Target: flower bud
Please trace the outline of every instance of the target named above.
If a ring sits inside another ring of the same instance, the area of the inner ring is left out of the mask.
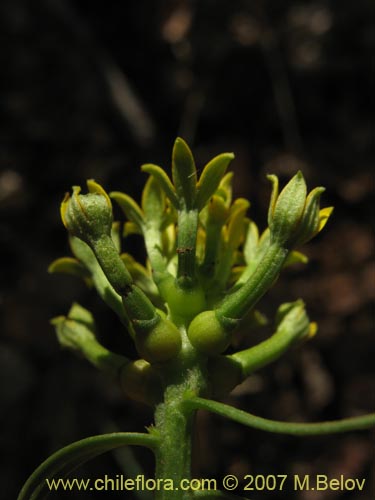
[[[268,220],[271,236],[271,241],[277,243],[290,249],[298,245],[304,244],[322,230],[332,211],[332,207],[320,210],[319,204],[320,196],[324,191],[324,187],[318,187],[312,190],[306,198],[306,184],[301,172],[298,172],[289,182],[284,188],[280,194],[278,194],[278,180],[276,176],[272,175],[268,176],[269,180],[273,183],[273,188],[268,215]]]
[[[97,240],[104,235],[110,236],[112,225],[112,208],[110,200],[107,194],[101,186],[90,179],[87,183],[89,193],[85,195],[80,194],[81,188],[78,186],[74,186],[72,196],[66,195],[61,205],[61,215],[63,223],[70,233],[89,244]]]
[[[302,216],[306,198],[306,183],[300,170],[289,182],[278,196],[278,180],[276,176],[268,176],[269,180],[273,183],[273,191],[271,196],[271,200],[268,217],[268,222],[271,233],[271,239],[281,245],[286,244],[290,238],[298,224]]]
[[[55,327],[57,337],[61,346],[70,349],[83,356],[96,367],[102,371],[113,377],[117,377],[119,368],[129,361],[125,357],[111,352],[99,343],[96,338],[95,331],[95,324],[92,314],[78,304],[73,304],[67,316],[60,316],[51,320],[52,325]]]
[[[298,299],[297,301],[283,304],[279,307],[276,316],[276,321],[277,331],[293,332],[292,339],[297,340],[304,338],[310,337],[312,332],[311,331],[309,319],[305,309],[304,301]]]

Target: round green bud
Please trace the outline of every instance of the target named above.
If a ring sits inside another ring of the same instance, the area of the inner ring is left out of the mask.
[[[196,316],[190,324],[188,330],[188,336],[191,343],[197,350],[209,355],[214,355],[222,353],[228,346],[231,340],[231,330],[225,330],[219,321],[214,311],[205,311]]]
[[[133,400],[152,405],[160,401],[162,394],[161,382],[158,374],[147,361],[140,359],[123,365],[119,377],[121,387],[126,395]]]
[[[161,318],[154,327],[149,330],[137,332],[135,339],[136,349],[143,358],[151,363],[166,361],[176,356],[180,352],[181,346],[181,336],[179,331],[175,325],[169,320]]]

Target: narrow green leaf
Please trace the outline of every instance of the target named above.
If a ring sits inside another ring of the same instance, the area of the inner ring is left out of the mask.
[[[141,167],[141,170],[153,176],[157,180],[164,191],[166,195],[170,200],[174,207],[177,209],[179,208],[179,201],[177,197],[175,189],[170,179],[164,170],[160,167],[156,165],[152,164],[146,164]]]
[[[76,259],[71,257],[62,257],[55,260],[50,264],[48,268],[48,272],[52,274],[55,273],[59,273],[71,275],[82,279],[89,285],[91,284],[90,273],[83,264]]]
[[[19,495],[17,500],[41,500],[47,498],[49,492],[47,480],[62,478],[66,476],[79,466],[99,455],[116,448],[127,445],[133,445],[144,446],[154,450],[158,447],[158,440],[156,436],[142,433],[112,433],[102,435],[94,436],[78,441],[63,448],[52,455],[37,468],[25,483]]]
[[[120,192],[111,192],[110,197],[116,201],[124,213],[128,220],[134,223],[139,227],[142,228],[144,224],[143,212],[137,203],[131,197],[124,193]]]
[[[183,204],[187,210],[195,208],[196,200],[196,194],[197,174],[194,159],[191,150],[183,139],[177,138],[174,144],[172,155],[172,175],[177,194]]]
[[[225,404],[218,402],[197,397],[185,400],[186,406],[190,409],[200,409],[207,410],[247,426],[268,432],[293,435],[318,435],[370,429],[375,427],[375,413],[339,420],[314,423],[294,423],[270,420],[260,417],[254,415]]]
[[[229,207],[232,201],[232,181],[234,173],[232,172],[227,172],[222,179],[216,192],[217,195],[223,198],[227,207]]]
[[[202,209],[217,189],[230,163],[234,157],[234,153],[223,153],[212,159],[204,168],[197,185],[197,203],[198,211]]]
[[[235,201],[231,208],[231,212],[230,217],[228,223],[228,247],[233,250],[237,248],[244,238],[245,225],[244,222],[245,214],[247,210],[250,205],[248,201],[244,199],[240,198]]]
[[[165,210],[165,194],[163,190],[157,180],[152,176],[150,176],[144,188],[142,195],[142,207],[145,217],[146,222],[151,221],[158,224],[156,225],[160,227],[162,222]]]
[[[249,221],[247,229],[246,236],[243,249],[244,256],[246,264],[250,264],[255,258],[258,246],[259,238],[259,231],[257,225],[253,221]]]

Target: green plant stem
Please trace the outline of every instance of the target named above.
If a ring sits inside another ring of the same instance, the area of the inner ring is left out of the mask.
[[[241,320],[245,315],[258,301],[272,285],[277,277],[288,255],[289,251],[276,243],[272,243],[268,248],[254,272],[243,286],[232,293],[228,294],[216,310],[216,314],[218,318],[225,326],[226,320]]]
[[[152,303],[139,287],[134,284],[132,278],[120,256],[112,240],[109,236],[104,235],[103,237],[91,243],[91,247],[104,273],[116,292],[122,296],[122,300],[127,314],[135,326],[135,321],[141,327],[140,322],[151,322],[156,323],[159,318]]]
[[[121,297],[115,290],[108,280],[91,248],[84,241],[72,236],[70,238],[70,243],[74,254],[85,266],[89,270],[95,287],[99,295],[102,299],[118,316],[123,324],[129,331],[132,336],[134,336],[134,332],[132,326],[124,308]]]
[[[178,212],[178,227],[177,246],[178,262],[177,279],[181,288],[190,288],[195,281],[196,247],[196,243],[198,224],[198,209],[180,209]]]
[[[279,358],[295,341],[296,333],[298,337],[301,332],[291,329],[279,329],[270,338],[254,346],[227,356],[227,358],[231,359],[238,363],[241,366],[243,378],[245,378],[254,371],[265,366]]]
[[[180,354],[173,366],[168,367],[168,372],[164,374],[167,386],[164,396],[164,401],[156,408],[155,417],[155,424],[160,444],[156,452],[156,478],[164,480],[173,480],[174,486],[178,488],[182,479],[191,480],[191,450],[195,412],[184,405],[186,394],[198,395],[204,390],[206,383],[199,360],[186,339],[185,330],[182,326],[183,347]],[[179,490],[170,491],[162,489],[155,494],[155,500],[191,500],[191,492]]]
[[[107,349],[94,339],[86,339],[84,343],[81,346],[81,352],[89,362],[112,378],[117,379],[121,368],[125,366],[129,361],[126,357],[112,352]]]
[[[366,415],[339,420],[314,423],[295,423],[275,421],[256,416],[228,405],[218,402],[197,397],[193,397],[185,401],[185,405],[191,409],[200,409],[207,410],[233,420],[244,425],[268,432],[293,435],[319,435],[369,429],[375,426],[375,413]]]

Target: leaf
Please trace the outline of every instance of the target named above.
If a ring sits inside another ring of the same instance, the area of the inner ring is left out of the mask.
[[[231,208],[231,212],[230,217],[228,223],[228,246],[233,250],[237,248],[243,240],[245,227],[244,222],[245,214],[250,204],[247,200],[240,198],[235,201]]]
[[[116,201],[124,213],[128,220],[136,224],[140,228],[144,227],[144,222],[143,213],[141,209],[137,203],[131,197],[124,193],[118,192],[111,192],[110,197]]]
[[[48,458],[33,472],[24,485],[19,495],[17,500],[41,500],[46,498],[50,492],[46,480],[56,479],[65,477],[79,466],[99,455],[116,448],[127,445],[135,445],[144,446],[154,450],[157,448],[158,440],[156,436],[142,433],[113,433],[89,437],[71,444],[59,450]]]
[[[179,207],[182,203],[187,210],[195,208],[196,198],[196,191],[197,177],[194,159],[190,149],[184,140],[180,138],[177,138],[174,144],[172,155],[172,174],[173,180],[179,200]]]
[[[163,169],[157,165],[151,164],[146,164],[141,167],[141,170],[152,175],[156,179],[175,208],[178,209],[179,207],[179,201],[177,197],[175,189],[170,179]]]
[[[160,228],[162,221],[164,217],[165,209],[165,194],[160,185],[154,177],[150,176],[144,188],[142,195],[142,207],[145,217],[146,222],[151,221],[156,222],[159,228]]]
[[[229,208],[231,204],[232,200],[232,181],[234,173],[232,172],[227,172],[222,179],[216,192],[216,195],[220,196],[224,201],[227,208]]]
[[[375,413],[340,420],[311,423],[295,423],[271,420],[260,417],[254,415],[226,404],[198,397],[185,399],[184,403],[188,409],[200,409],[207,410],[247,426],[268,432],[293,435],[318,435],[370,429],[375,427]]]
[[[83,279],[88,286],[92,285],[91,284],[91,277],[90,273],[85,266],[80,263],[77,259],[70,257],[62,257],[55,260],[50,264],[48,268],[48,272],[52,274],[55,273],[59,273],[66,274],[78,277]]]
[[[234,153],[223,153],[212,159],[204,168],[197,185],[197,198],[196,203],[199,211],[202,209],[217,189],[221,181],[230,162],[234,159]]]
[[[259,231],[257,225],[253,221],[249,221],[246,234],[244,245],[243,249],[244,257],[246,264],[250,264],[250,262],[254,260],[257,250],[259,239]]]

